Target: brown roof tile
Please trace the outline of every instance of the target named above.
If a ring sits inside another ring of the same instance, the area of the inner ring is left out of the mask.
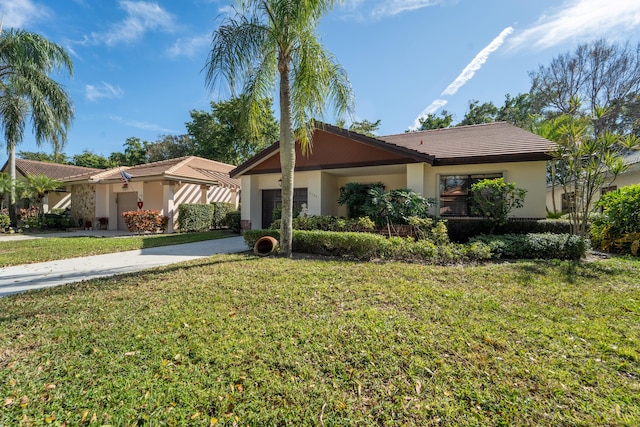
[[[101,169],[83,167],[31,160],[21,159],[16,159],[16,171],[24,176],[31,175],[39,175],[41,174],[53,179],[60,180],[73,176],[90,174],[101,171]],[[8,161],[4,166],[2,170],[8,169]]]
[[[233,179],[229,177],[229,172],[234,166],[215,161],[193,156],[187,156],[178,158],[145,164],[129,167],[122,167],[110,169],[86,178],[94,182],[112,180],[118,180],[122,177],[120,171],[126,171],[134,182],[138,178],[147,178],[183,180],[188,180],[205,183],[210,182],[217,182],[220,186],[232,188],[240,188],[240,180]]]
[[[414,132],[378,137],[383,141],[395,145],[431,155],[435,157],[434,165],[444,164],[484,162],[492,159],[505,161],[514,160],[540,160],[549,159],[547,154],[553,146],[551,142],[537,135],[505,122],[495,123],[456,127],[418,132]]]

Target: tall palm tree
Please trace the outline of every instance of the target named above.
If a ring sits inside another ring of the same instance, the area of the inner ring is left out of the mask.
[[[225,19],[213,33],[212,46],[205,68],[207,85],[212,89],[221,81],[226,81],[234,95],[238,86],[242,86],[242,92],[247,98],[251,125],[254,129],[259,120],[259,100],[272,96],[277,84],[279,84],[280,126],[280,156],[282,179],[282,209],[280,241],[280,253],[284,256],[291,257],[292,221],[296,138],[301,145],[302,153],[309,154],[312,141],[313,119],[323,117],[330,101],[338,118],[352,111],[353,93],[345,71],[336,61],[333,55],[324,50],[316,34],[316,29],[321,17],[333,8],[341,0],[239,0],[236,14]]]
[[[66,133],[73,117],[73,108],[71,99],[62,86],[49,76],[54,71],[65,71],[72,75],[72,62],[70,57],[62,47],[37,34],[20,30],[11,30],[5,31],[0,28],[0,122],[10,156],[10,174],[13,184],[10,199],[10,213],[14,222],[16,197],[15,186],[16,173],[15,168],[15,147],[23,140],[26,122],[30,117],[35,138],[38,146],[47,140],[62,146],[66,141]]]

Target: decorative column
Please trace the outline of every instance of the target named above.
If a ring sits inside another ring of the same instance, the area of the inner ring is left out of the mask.
[[[168,217],[168,221],[166,231],[168,233],[174,233],[174,187],[175,183],[168,181],[162,181],[163,195],[163,211],[164,215]]]

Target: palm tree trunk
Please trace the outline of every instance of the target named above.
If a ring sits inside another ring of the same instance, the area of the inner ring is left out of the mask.
[[[292,122],[290,96],[289,66],[280,58],[279,70],[280,74],[280,156],[282,179],[282,185],[281,189],[282,201],[281,227],[280,234],[280,255],[287,257],[291,257],[292,253],[292,231],[293,209],[294,173],[295,167],[295,140]]]
[[[11,224],[14,228],[17,224],[17,210],[16,183],[17,175],[16,171],[15,144],[10,144],[10,154],[9,161],[10,177],[11,187],[10,185],[9,209],[9,213]]]

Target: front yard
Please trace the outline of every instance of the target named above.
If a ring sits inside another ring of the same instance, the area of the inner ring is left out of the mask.
[[[396,262],[366,263],[318,259],[267,259],[243,255],[225,255],[129,275],[44,290],[0,299],[0,425],[323,425],[485,425],[640,425],[640,307],[639,260],[618,259],[583,263],[544,261],[441,267]]]

